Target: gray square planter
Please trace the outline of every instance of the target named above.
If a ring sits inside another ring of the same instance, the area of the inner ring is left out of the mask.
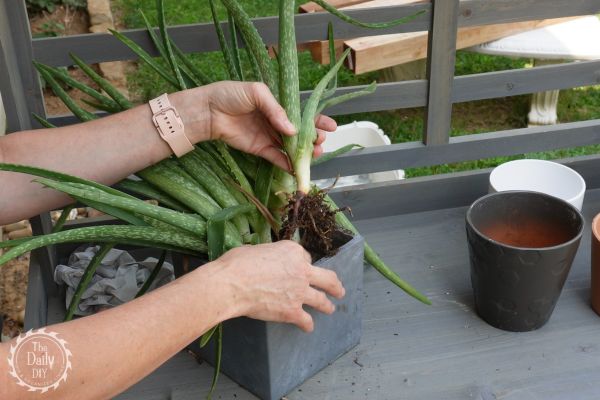
[[[336,311],[333,315],[325,315],[307,308],[314,320],[315,329],[310,335],[289,324],[266,322],[245,318],[237,318],[223,323],[223,347],[221,372],[262,399],[269,400],[279,399],[358,344],[361,338],[363,270],[363,251],[364,241],[361,236],[356,236],[340,248],[335,256],[317,261],[315,265],[335,271],[346,289],[346,296],[340,300],[334,300]],[[212,364],[215,356],[214,339],[208,345],[200,349],[197,341],[189,346]]]

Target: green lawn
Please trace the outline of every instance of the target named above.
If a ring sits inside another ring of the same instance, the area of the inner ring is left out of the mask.
[[[452,136],[526,127],[530,96],[515,96],[505,98],[454,104],[451,132]],[[395,143],[422,139],[424,109],[420,108],[356,114],[335,117],[339,124],[360,120],[369,120],[378,124]],[[560,91],[559,121],[566,122],[600,118],[600,86]],[[598,153],[600,146],[588,146],[584,148],[497,158],[422,168],[409,169],[406,176],[416,176],[494,166],[509,159],[520,158],[524,156],[550,159]],[[456,76],[526,67],[531,60],[495,57],[459,51],[456,60]],[[211,21],[208,0],[166,0],[166,18],[170,25]],[[146,101],[159,94],[174,89],[162,83],[155,73],[144,65],[129,76],[130,89],[139,101]],[[152,22],[155,15],[155,0],[112,0],[128,29],[144,26],[138,10],[143,9]],[[326,68],[313,62],[308,53],[302,53],[299,60],[301,89],[311,89],[326,72]],[[226,79],[226,72],[222,65],[221,53],[193,55],[196,64],[215,79]],[[277,11],[277,1],[239,0],[252,17],[275,15]],[[345,69],[340,73],[339,86],[345,86],[368,83],[379,78],[376,72],[355,76]],[[224,20],[225,14],[221,8],[219,12]]]

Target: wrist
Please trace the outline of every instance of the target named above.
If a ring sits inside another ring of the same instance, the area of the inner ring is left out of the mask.
[[[169,97],[171,102],[178,112],[183,121],[185,128],[185,133],[189,140],[194,144],[202,141],[211,140],[211,120],[207,90],[203,88],[196,88],[170,94]]]
[[[244,315],[246,311],[244,307],[245,303],[241,295],[240,287],[237,283],[236,277],[230,274],[225,261],[218,259],[202,266],[189,273],[193,279],[195,288],[206,288],[208,292],[210,301],[213,305],[218,314],[217,318],[219,322]],[[205,310],[209,304],[203,304],[202,306]]]

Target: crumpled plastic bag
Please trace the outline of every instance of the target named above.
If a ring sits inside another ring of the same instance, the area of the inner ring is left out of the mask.
[[[128,252],[116,249],[111,249],[96,270],[87,289],[83,292],[79,306],[74,315],[82,316],[90,315],[96,312],[122,304],[133,299],[150,275],[159,260],[151,257],[138,263]],[[86,268],[100,247],[94,246],[73,253],[68,260],[68,265],[57,265],[54,274],[54,279],[57,284],[67,284],[66,299],[66,309],[70,304],[71,300]],[[170,263],[164,262],[160,272],[148,290],[149,291],[166,284],[174,280],[174,268]]]

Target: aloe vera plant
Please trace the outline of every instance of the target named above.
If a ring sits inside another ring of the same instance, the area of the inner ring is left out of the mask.
[[[300,100],[298,56],[294,24],[295,4],[294,0],[279,0],[279,43],[276,60],[270,59],[264,42],[238,0],[220,0],[228,15],[228,38],[217,16],[217,0],[209,0],[216,30],[230,80],[240,80],[251,75],[266,84],[283,107],[297,131],[297,136],[283,137],[283,146],[293,168],[292,174],[278,168],[265,160],[232,149],[222,142],[207,142],[197,145],[194,151],[179,159],[171,158],[136,173],[137,178],[123,180],[114,188],[73,176],[26,166],[0,164],[0,170],[31,174],[41,184],[69,195],[76,201],[97,209],[123,221],[123,226],[100,226],[61,231],[65,219],[58,220],[52,234],[0,244],[8,249],[0,258],[0,265],[28,251],[48,245],[69,242],[90,242],[103,244],[97,256],[90,264],[69,307],[67,320],[75,314],[81,294],[102,257],[116,244],[146,246],[188,254],[208,254],[209,259],[215,259],[228,249],[242,245],[269,242],[283,232],[304,244],[297,222],[303,212],[311,212],[311,204],[324,204],[325,214],[316,217],[330,218],[332,224],[354,233],[358,231],[326,194],[315,189],[310,183],[310,166],[357,147],[352,144],[319,160],[312,160],[313,144],[317,137],[314,120],[326,108],[373,92],[376,88],[374,83],[356,92],[336,96],[337,74],[342,67],[348,51],[336,60],[331,23],[328,28],[331,62],[329,69],[304,103]],[[163,0],[157,0],[158,32],[153,29],[148,19],[143,15],[149,35],[163,62],[159,62],[126,36],[116,31],[111,32],[176,90],[207,84],[214,80],[196,67],[175,44],[169,36],[164,14]],[[96,119],[95,114],[85,110],[61,87],[60,82],[87,95],[84,102],[104,111],[118,112],[132,107],[132,103],[76,55],[71,55],[73,61],[101,90],[97,90],[72,78],[62,70],[38,63],[34,65],[57,95],[81,121]],[[374,250],[366,243],[364,259],[391,281],[416,299],[429,305],[429,300],[401,278],[383,262]],[[362,23],[340,12],[322,0],[314,1],[345,22],[368,28],[385,28],[405,22],[415,16],[384,23]],[[222,328],[219,324],[202,337],[201,345],[205,344],[216,334],[217,348],[222,345]],[[247,49],[250,71],[243,70],[238,42],[238,33]],[[155,270],[137,295],[145,293],[164,261],[165,252]],[[158,200],[159,205],[148,204],[128,193]],[[34,116],[46,128],[54,127],[40,116]],[[317,232],[316,241],[328,241]],[[218,372],[216,367],[212,388],[216,385]],[[220,351],[214,365],[220,365]]]
[[[342,67],[347,51],[336,61],[331,26],[329,26],[331,67],[303,104],[300,100],[298,61],[294,24],[295,4],[292,0],[279,0],[279,44],[276,63],[270,59],[264,42],[248,16],[237,0],[220,0],[228,14],[229,40],[225,35],[216,13],[216,0],[209,0],[218,36],[230,78],[238,80],[251,74],[266,83],[285,109],[298,134],[292,137],[284,137],[284,149],[294,167],[291,175],[261,159],[232,150],[223,143],[205,143],[198,145],[192,153],[178,160],[168,159],[137,173],[139,180],[125,180],[116,186],[131,192],[157,199],[162,206],[151,206],[121,191],[78,178],[22,166],[0,165],[0,170],[28,173],[41,177],[40,183],[71,195],[74,199],[120,219],[132,226],[123,229],[138,227],[154,228],[193,237],[201,242],[187,248],[188,253],[208,249],[205,223],[220,211],[239,207],[251,207],[252,211],[237,215],[224,223],[223,238],[226,249],[247,243],[265,243],[275,238],[286,217],[285,206],[288,201],[299,202],[316,190],[310,184],[310,169],[316,132],[313,119],[325,108],[375,91],[374,83],[356,92],[335,97],[337,72]],[[112,33],[176,89],[184,89],[200,83],[208,83],[213,80],[186,58],[169,37],[164,14],[163,0],[157,0],[159,32],[155,32],[144,15],[149,34],[164,62],[160,64],[139,46],[120,32]],[[115,112],[131,108],[133,104],[75,55],[71,55],[73,62],[101,88],[101,92],[73,79],[62,70],[36,63],[36,68],[75,115],[84,121],[93,119],[97,116],[81,108],[58,83],[59,81],[90,96],[87,104],[94,104],[100,109]],[[429,303],[428,299],[405,282],[378,257],[367,244],[366,260],[385,276],[408,293],[423,302]],[[384,23],[365,23],[352,19],[321,0],[316,0],[318,4],[345,22],[368,28],[385,28],[405,22],[415,16]],[[37,238],[17,246],[0,258],[0,264],[23,249],[65,240],[60,234],[61,220],[52,236]],[[245,74],[241,65],[236,32],[240,35],[246,45],[252,71]],[[338,212],[337,224],[345,229],[356,232],[348,218]],[[68,240],[76,240],[78,230],[68,232]],[[174,246],[165,240],[165,246],[184,251],[186,246]],[[338,207],[326,196],[322,196],[334,210]],[[326,159],[352,148],[348,146]],[[37,116],[48,128],[52,125]],[[94,240],[84,230],[86,240]],[[162,239],[153,237],[155,246]]]
[[[336,97],[337,74],[349,52],[336,61],[331,24],[329,30],[331,62],[329,69],[304,103],[300,101],[298,58],[294,24],[295,2],[291,0],[279,0],[279,44],[276,61],[270,59],[264,42],[248,16],[237,0],[220,0],[228,14],[228,38],[217,18],[216,0],[209,0],[227,71],[232,80],[241,80],[250,75],[266,84],[281,104],[298,132],[296,136],[283,138],[284,149],[291,162],[293,174],[288,173],[257,157],[239,152],[221,142],[201,143],[189,154],[179,159],[168,159],[137,173],[137,178],[124,180],[114,188],[76,177],[32,167],[0,164],[0,171],[11,171],[35,175],[38,183],[67,194],[77,201],[113,216],[128,224],[123,226],[101,226],[61,231],[63,220],[58,222],[53,233],[2,245],[10,248],[0,258],[0,265],[25,252],[39,247],[66,242],[88,242],[103,243],[99,258],[116,244],[148,246],[190,254],[207,253],[212,260],[235,246],[269,242],[281,232],[289,232],[291,237],[302,241],[297,224],[302,212],[316,202],[323,203],[333,211],[327,213],[333,224],[356,234],[356,228],[325,193],[320,192],[311,185],[310,176],[314,141],[317,137],[314,120],[326,108],[375,91],[375,84],[370,85],[361,90]],[[210,83],[213,79],[194,65],[170,39],[165,19],[163,0],[157,0],[159,31],[155,32],[147,18],[143,16],[151,39],[164,62],[158,62],[138,45],[121,33],[113,31],[113,35],[131,49],[163,79],[177,90]],[[35,67],[71,111],[82,121],[94,120],[97,116],[78,105],[61,86],[59,81],[90,96],[85,102],[105,111],[118,112],[132,107],[132,103],[76,56],[72,55],[73,62],[97,84],[101,91],[73,79],[62,70],[36,63]],[[365,259],[392,282],[420,301],[429,304],[429,300],[402,279],[380,259],[376,252],[367,244],[365,248]],[[414,16],[385,23],[365,23],[352,19],[321,0],[314,1],[345,22],[368,28],[385,28],[405,22]],[[237,32],[246,46],[251,71],[243,71],[237,40]],[[202,342],[206,343],[215,332],[220,337],[222,329],[219,325],[204,335]],[[128,193],[156,199],[160,205],[149,204]],[[78,305],[78,295],[74,297],[68,313],[70,319]],[[89,269],[90,275],[101,260],[94,260]],[[53,127],[48,122],[35,116],[46,127]],[[348,146],[328,158],[355,147]],[[146,291],[151,282],[140,291],[139,296]],[[87,283],[82,279],[82,291]]]

